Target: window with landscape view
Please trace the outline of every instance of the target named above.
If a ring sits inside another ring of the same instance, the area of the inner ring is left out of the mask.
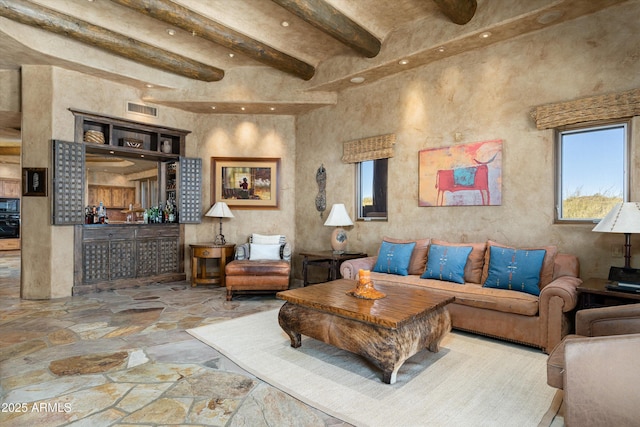
[[[605,125],[576,128],[559,131],[557,135],[557,168],[556,219],[560,222],[574,222],[578,221],[591,222],[604,217],[616,203],[628,200],[628,122]]]
[[[357,219],[366,221],[387,219],[387,176],[388,158],[364,161],[356,164],[357,168],[356,178],[357,182]]]

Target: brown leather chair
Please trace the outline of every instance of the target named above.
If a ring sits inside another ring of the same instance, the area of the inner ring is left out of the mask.
[[[582,310],[576,312],[576,334],[566,336],[550,353],[547,363],[547,382],[550,386],[564,390],[564,411],[566,426],[609,425],[637,425],[640,415],[640,405],[637,398],[640,387],[640,370],[637,366],[640,362],[640,304],[632,304]]]
[[[638,369],[640,349],[640,333],[573,339],[566,342],[565,351],[564,412],[565,425],[585,427],[592,426],[638,426],[640,422],[640,369]]]
[[[275,236],[262,236],[253,234],[250,238],[248,243],[236,247],[234,260],[227,264],[225,268],[225,281],[227,292],[226,299],[231,302],[234,292],[255,291],[281,291],[289,288],[291,264],[291,249],[284,236],[279,236],[278,244],[263,245],[259,250],[264,251],[265,246],[276,246],[277,255],[262,252],[268,259],[261,259],[261,255],[257,255],[258,248],[255,243],[257,236],[265,238]],[[252,248],[254,253],[252,257]]]

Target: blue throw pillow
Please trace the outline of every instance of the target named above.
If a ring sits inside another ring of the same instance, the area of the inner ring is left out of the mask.
[[[468,257],[472,250],[472,246],[448,246],[432,244],[429,250],[428,261],[425,271],[420,278],[441,280],[464,284],[464,270]]]
[[[373,269],[374,272],[386,273],[407,276],[409,264],[412,252],[415,246],[415,242],[403,244],[397,244],[383,241],[379,251],[377,261]]]
[[[540,293],[539,284],[542,265],[546,252],[544,249],[536,250],[521,250],[510,248],[504,248],[491,245],[490,250],[488,275],[483,287],[514,290],[527,293],[538,296]]]

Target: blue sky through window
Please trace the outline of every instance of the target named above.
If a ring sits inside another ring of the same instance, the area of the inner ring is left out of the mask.
[[[363,199],[367,198],[371,199],[373,194],[373,169],[374,161],[372,160],[361,162],[361,194]]]
[[[611,197],[623,197],[624,191],[624,174],[625,130],[624,126],[612,127],[564,134],[562,141],[562,199],[577,195],[584,196],[599,194]]]

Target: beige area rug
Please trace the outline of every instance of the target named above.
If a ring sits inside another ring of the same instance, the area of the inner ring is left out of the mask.
[[[406,361],[398,373],[396,384],[388,385],[381,381],[381,372],[361,357],[303,336],[302,346],[297,349],[290,347],[290,339],[280,328],[277,319],[278,309],[188,330],[190,334],[219,351],[241,367],[267,383],[324,412],[358,426],[538,426],[551,406],[556,390],[546,384],[546,356],[541,351],[459,332],[453,332],[444,337],[439,353],[423,351]]]

